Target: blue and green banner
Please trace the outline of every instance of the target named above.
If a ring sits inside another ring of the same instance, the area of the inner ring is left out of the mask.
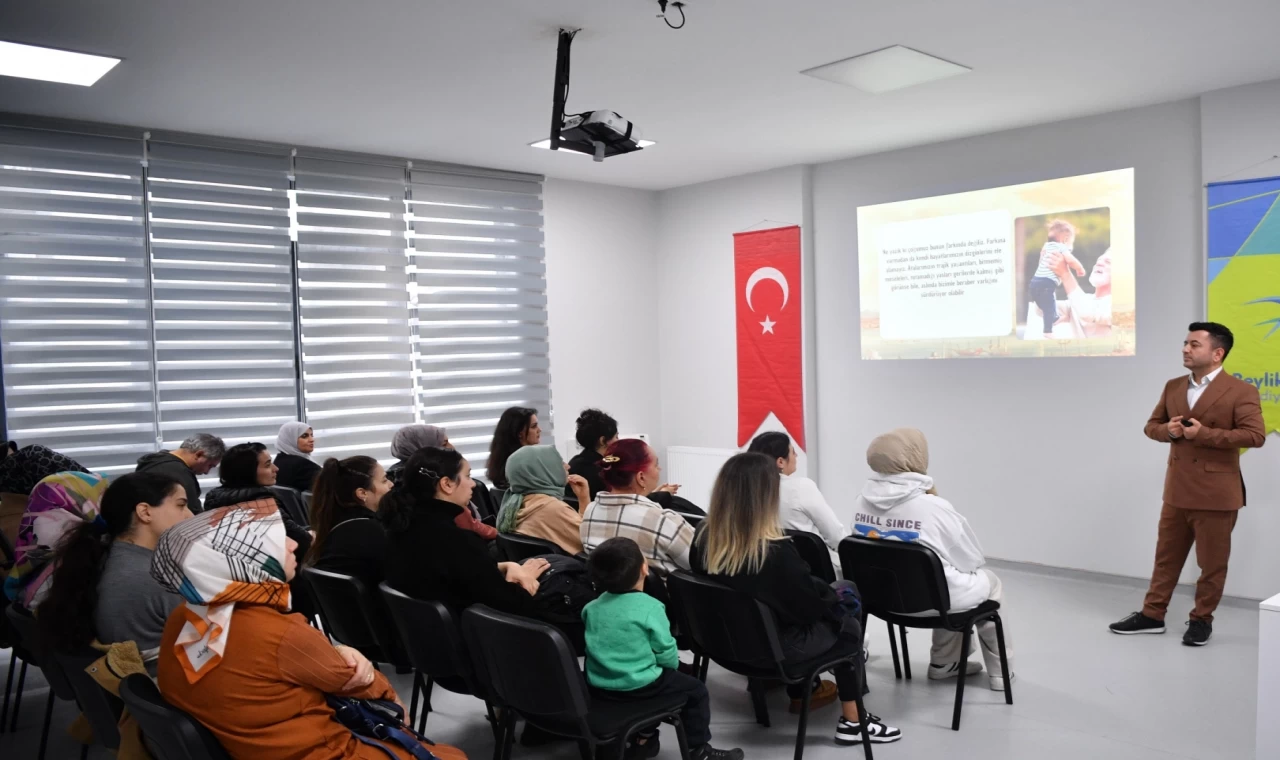
[[[1208,257],[1207,300],[1208,319],[1225,325],[1231,329],[1235,338],[1234,347],[1225,365],[1227,372],[1259,388],[1267,433],[1280,429],[1280,177],[1209,184],[1207,188],[1207,227]]]

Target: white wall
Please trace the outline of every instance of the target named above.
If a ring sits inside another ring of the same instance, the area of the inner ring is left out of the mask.
[[[655,263],[655,243],[657,227],[657,193],[563,180],[547,179],[543,193],[552,382],[556,440],[563,448],[574,438],[576,414],[590,406],[601,408],[616,418],[623,433],[645,433],[660,452],[664,441],[657,372],[659,355],[658,278]]]

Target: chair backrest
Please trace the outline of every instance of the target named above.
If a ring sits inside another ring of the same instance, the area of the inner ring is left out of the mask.
[[[833,583],[837,579],[828,548],[820,536],[811,532],[787,529],[785,533],[792,538],[793,543],[801,557],[809,565],[811,574],[828,583]]]
[[[508,706],[525,715],[539,717],[548,722],[565,724],[585,733],[589,699],[585,679],[570,645],[560,630],[546,623],[499,612],[482,605],[473,605],[463,612],[463,628],[479,676],[499,704]]]
[[[500,533],[497,538],[500,553],[509,561],[520,562],[532,557],[550,554],[570,555],[554,542],[518,534],[510,534]]]
[[[472,496],[472,502],[479,514],[480,521],[485,521],[495,517],[497,512],[498,506],[492,500],[492,493],[487,485],[483,481],[475,480]]]
[[[279,499],[283,507],[295,523],[304,528],[309,527],[309,510],[303,502],[301,492],[289,487],[276,485],[268,487]]]
[[[925,545],[892,539],[879,539],[851,536],[840,542],[839,555],[844,575],[858,586],[863,606],[868,613],[908,614],[950,610],[950,600],[941,562],[935,553]]]
[[[156,760],[231,760],[211,731],[186,713],[165,701],[152,680],[143,674],[134,674],[123,679],[120,685],[120,696],[141,729],[145,747]]]
[[[54,658],[62,668],[71,686],[81,710],[89,724],[95,740],[111,750],[118,749],[120,742],[118,724],[124,704],[116,697],[105,690],[86,670],[102,657],[103,653],[89,648],[77,654],[54,653]]]
[[[469,654],[463,642],[459,624],[450,610],[441,602],[412,598],[390,587],[384,582],[379,585],[392,621],[406,649],[407,656],[415,669],[432,678],[460,677],[472,685],[474,676]]]
[[[682,633],[691,638],[699,653],[710,657],[728,669],[773,670],[781,671],[783,656],[773,613],[769,608],[746,593],[732,589],[709,578],[677,570],[668,576],[667,585]]]
[[[312,598],[318,607],[326,630],[336,641],[359,651],[374,662],[386,662],[401,666],[408,665],[408,661],[381,597],[375,596],[355,577],[307,567],[301,573],[311,591]]]
[[[14,604],[10,604],[4,611],[10,629],[16,637],[16,644],[20,650],[19,654],[31,664],[40,668],[55,695],[59,698],[70,701],[76,699],[74,690],[56,659],[49,656],[48,649],[42,641],[37,622],[30,612]]]

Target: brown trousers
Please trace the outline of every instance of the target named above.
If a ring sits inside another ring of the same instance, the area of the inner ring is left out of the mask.
[[[1164,504],[1160,517],[1154,567],[1148,592],[1144,601],[1143,614],[1157,620],[1164,620],[1170,599],[1193,543],[1196,548],[1196,557],[1201,573],[1196,585],[1195,605],[1190,615],[1191,619],[1212,622],[1213,614],[1223,595],[1231,546],[1231,534],[1238,518],[1238,511],[1181,509]]]

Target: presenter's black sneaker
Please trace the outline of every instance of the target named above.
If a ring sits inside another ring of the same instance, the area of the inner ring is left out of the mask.
[[[1123,619],[1109,626],[1111,632],[1122,635],[1143,634],[1164,634],[1166,629],[1163,621],[1153,619],[1139,612],[1135,612]]]
[[[1212,624],[1206,621],[1192,619],[1187,624],[1188,628],[1183,637],[1182,641],[1183,645],[1190,646],[1203,646],[1207,644],[1212,634]]]
[[[898,741],[901,737],[900,729],[886,725],[880,718],[869,713],[865,716],[868,722],[868,737],[871,743],[889,743]],[[860,725],[841,716],[838,720],[835,738],[836,743],[847,745],[858,744],[863,741]]]

